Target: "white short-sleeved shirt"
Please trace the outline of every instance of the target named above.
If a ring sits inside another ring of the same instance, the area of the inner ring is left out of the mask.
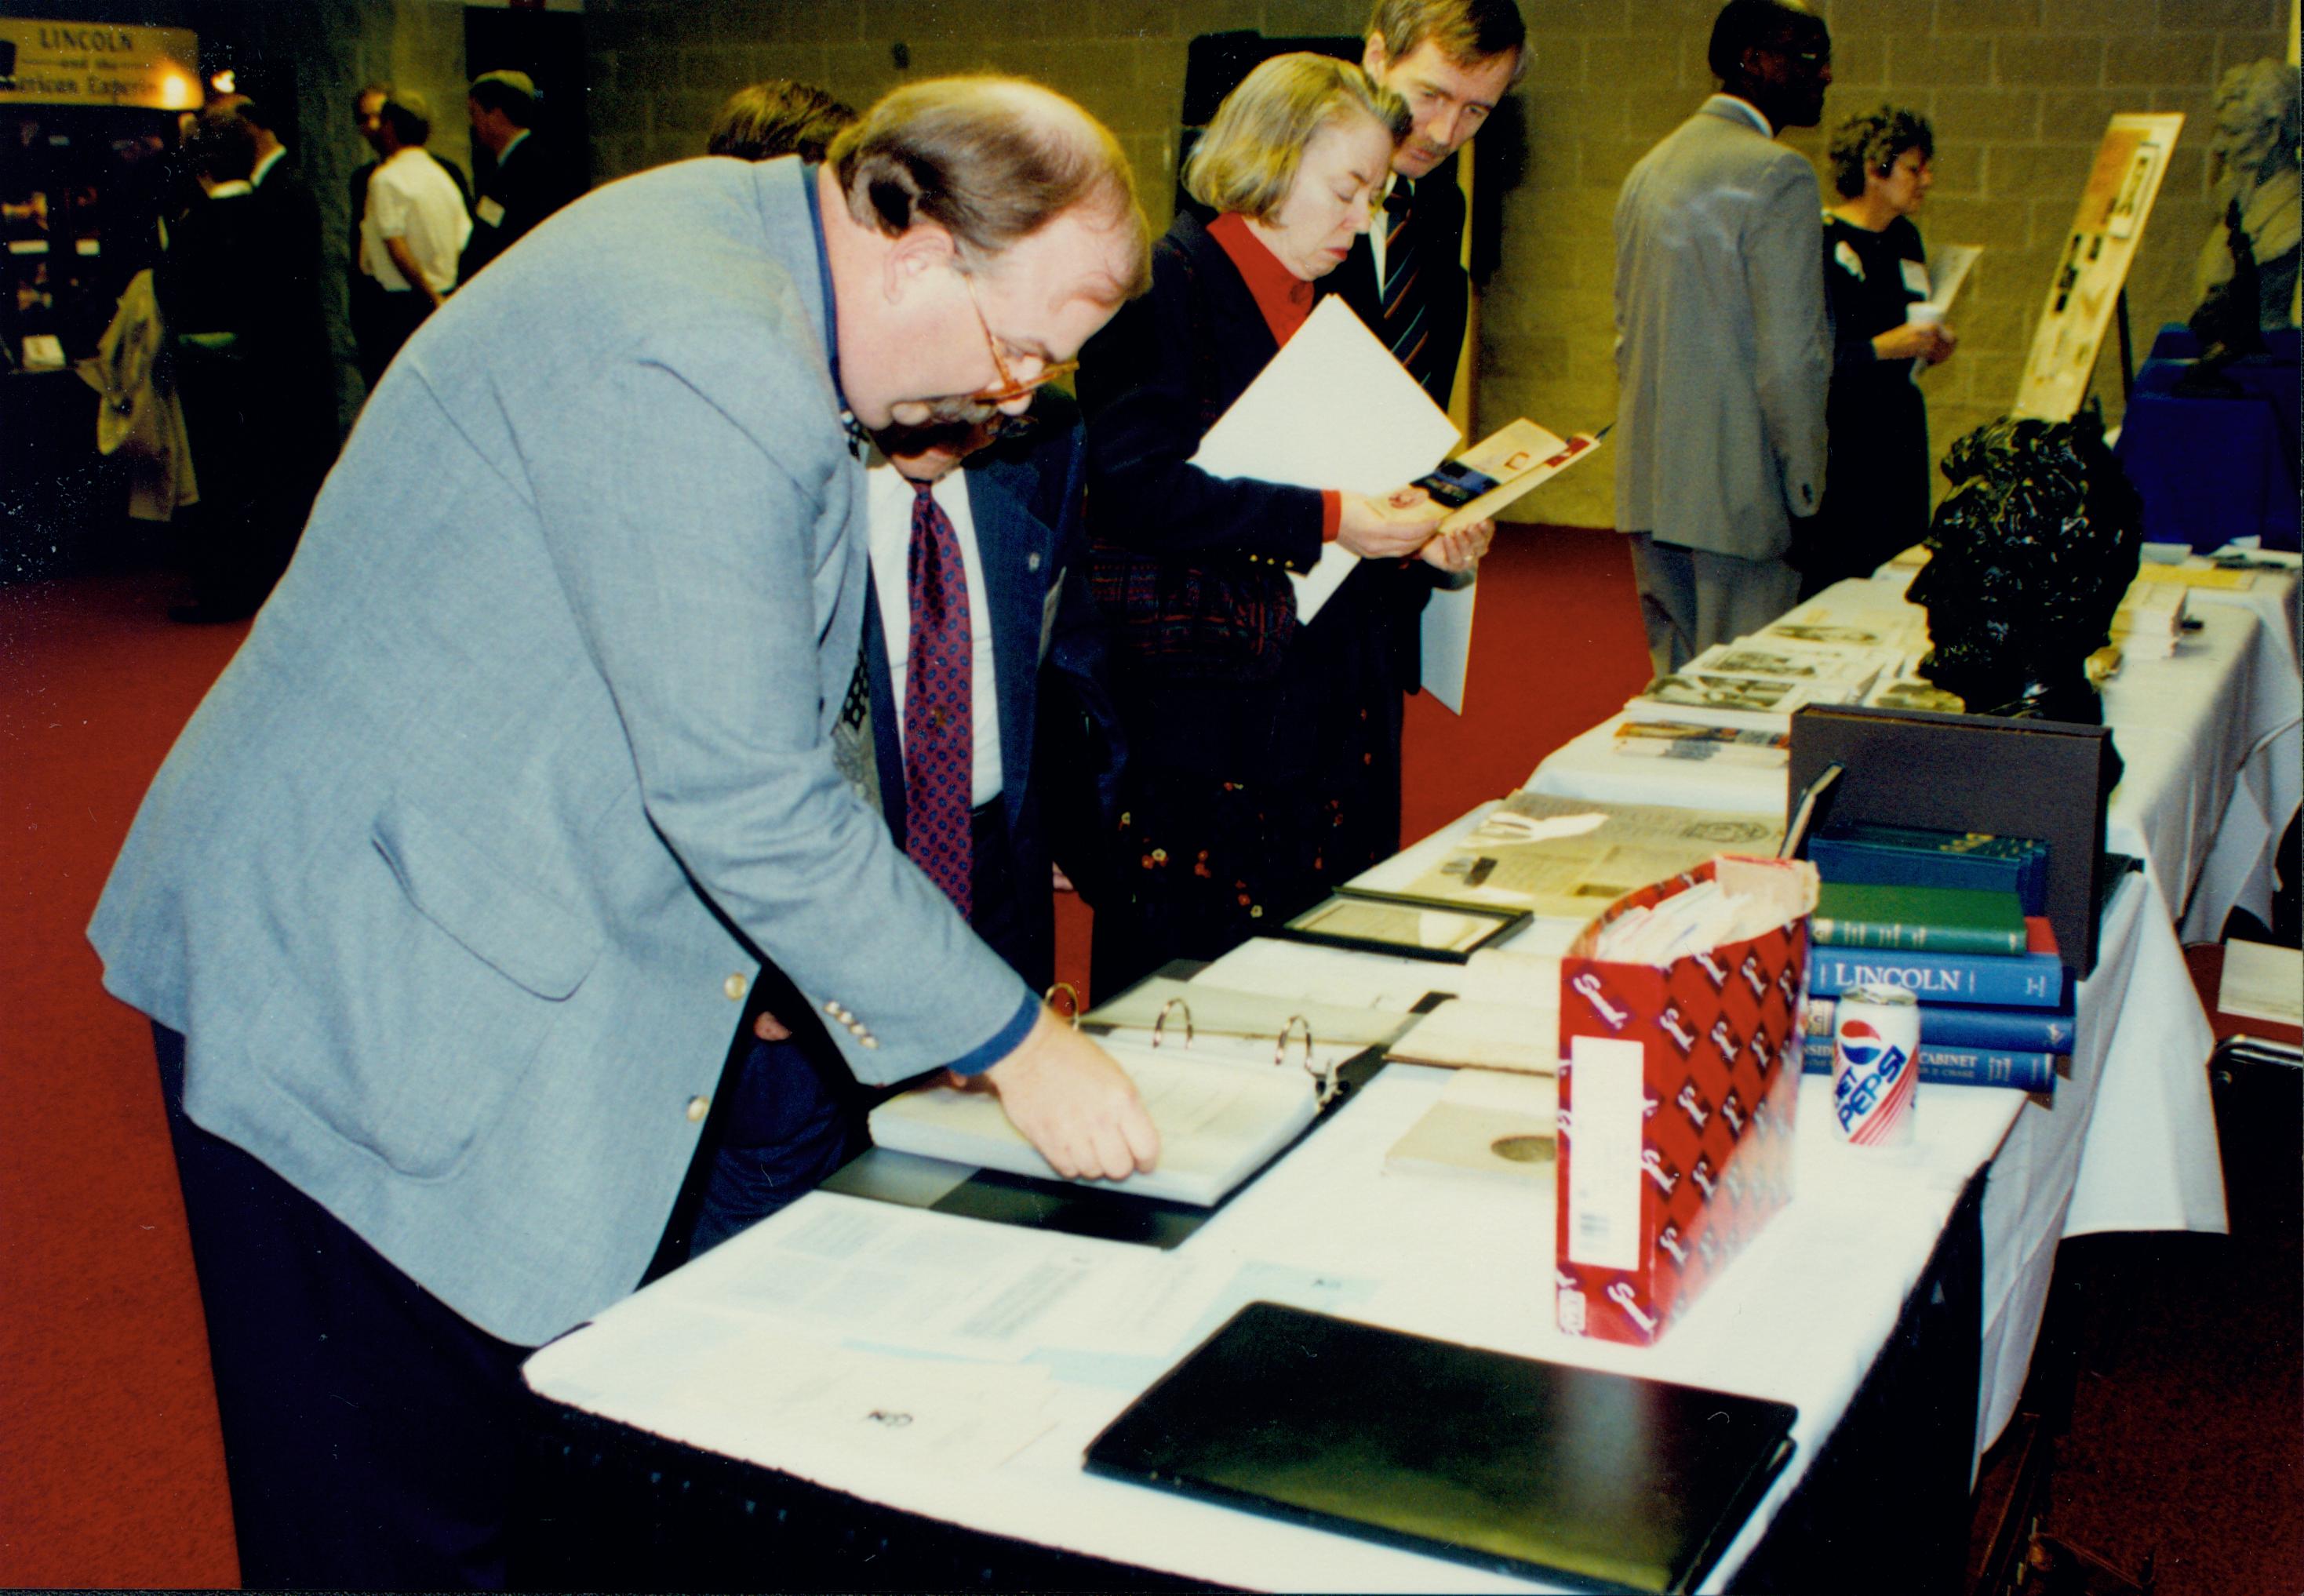
[[[392,259],[384,241],[390,237],[403,239],[433,291],[445,293],[456,285],[459,258],[472,227],[459,189],[442,165],[422,148],[408,147],[381,164],[371,176],[361,228],[361,269],[391,291],[412,288]]]

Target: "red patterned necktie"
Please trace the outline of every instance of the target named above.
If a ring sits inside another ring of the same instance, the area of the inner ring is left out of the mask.
[[[972,761],[974,749],[970,680],[973,649],[968,588],[956,529],[926,483],[916,483],[907,575],[911,620],[902,731],[906,789],[906,852],[965,916],[970,909]]]

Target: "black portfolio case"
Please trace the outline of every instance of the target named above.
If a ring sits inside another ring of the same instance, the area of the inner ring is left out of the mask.
[[[1268,1303],[1250,1303],[1108,1427],[1086,1454],[1089,1470],[1501,1570],[1605,1590],[1680,1592],[1692,1589],[1734,1535],[1790,1452],[1794,1408],[1781,1403],[1530,1359],[1369,1326]]]
[[[2118,868],[2105,856],[2105,808],[2119,770],[2109,729],[2076,723],[1854,706],[1808,706],[1792,717],[1789,784],[1792,804],[1828,764],[1844,766],[1830,799],[1827,824],[1864,823],[2037,839],[2048,846],[2048,882],[2045,908],[2064,963],[2079,979],[2092,972],[2096,958],[2099,909]]]

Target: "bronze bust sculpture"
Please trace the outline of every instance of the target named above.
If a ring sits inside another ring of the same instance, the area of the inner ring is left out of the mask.
[[[1927,609],[1933,646],[1920,673],[1963,700],[1969,713],[2101,723],[2102,704],[2084,669],[2088,657],[2106,643],[2112,618],[2138,570],[2142,531],[2142,502],[2104,443],[2101,412],[2093,401],[2064,422],[2003,418],[1954,442],[1941,467],[1954,489],[1937,508],[1927,542],[1932,557],[1910,586],[1909,597]]]

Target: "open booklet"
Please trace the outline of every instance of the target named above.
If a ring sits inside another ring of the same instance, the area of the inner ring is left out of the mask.
[[[1322,299],[1304,325],[1209,430],[1190,462],[1212,474],[1380,496],[1426,477],[1461,438],[1456,427],[1339,296]],[[1528,420],[1516,421],[1460,457],[1465,472],[1481,480],[1444,525],[1453,529],[1486,517],[1592,452],[1597,436],[1563,440]],[[1436,592],[1426,618],[1425,686],[1460,713],[1470,627],[1471,589]],[[1311,621],[1358,562],[1359,556],[1332,542],[1311,573],[1292,577],[1300,621]]]
[[[1118,1191],[1212,1207],[1292,1141],[1317,1116],[1318,1085],[1292,1053],[1286,1065],[1275,1065],[1268,1051],[1260,1064],[1190,1056],[1182,1048],[1152,1049],[1106,1037],[1101,1043],[1135,1084],[1162,1141],[1157,1169],[1115,1182],[1083,1182]],[[1026,1176],[1062,1178],[1009,1121],[993,1092],[938,1085],[916,1088],[880,1103],[869,1115],[870,1136],[878,1147]]]
[[[1599,435],[1580,434],[1565,441],[1524,418],[1514,421],[1417,481],[1436,500],[1453,508],[1439,526],[1442,532],[1451,532],[1494,516],[1599,446]]]

